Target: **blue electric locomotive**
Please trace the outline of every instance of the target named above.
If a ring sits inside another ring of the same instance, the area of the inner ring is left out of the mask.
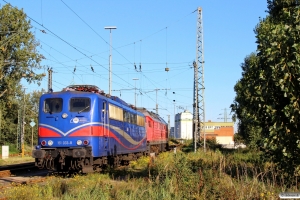
[[[63,172],[80,171],[84,172],[98,171],[107,165],[117,166],[128,163],[130,160],[134,160],[143,155],[149,154],[149,149],[147,146],[147,142],[145,126],[145,116],[117,97],[106,95],[95,86],[87,85],[71,85],[62,91],[44,94],[40,97],[39,108],[38,137],[38,144],[31,154],[35,159],[36,165],[40,168],[45,168]]]

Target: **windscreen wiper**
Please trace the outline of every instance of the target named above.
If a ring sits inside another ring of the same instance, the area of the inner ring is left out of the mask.
[[[86,107],[79,111],[78,110],[78,114],[79,114],[91,106],[86,106]]]

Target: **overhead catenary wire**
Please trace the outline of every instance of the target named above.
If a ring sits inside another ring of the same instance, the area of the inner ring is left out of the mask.
[[[67,44],[75,50],[82,54],[83,55],[99,65],[100,66],[107,70],[109,70],[95,60],[91,58],[77,48],[59,36],[50,30],[46,27],[41,24],[32,18],[27,15],[25,16],[28,17],[28,18],[44,28],[45,29],[50,32],[59,39]],[[125,82],[126,82],[131,85],[132,84],[128,82],[118,75],[112,72],[113,74]],[[3,0],[4,2],[10,4],[7,1]]]
[[[134,63],[131,62],[124,56],[118,51],[117,50],[116,48],[112,47],[112,48],[124,58],[128,61],[134,66],[134,70],[140,72],[142,71],[142,67],[141,58],[142,53],[141,51],[142,41],[160,32],[165,29],[166,29],[166,66],[167,64],[167,28],[171,26],[172,25],[170,25],[163,28],[147,36],[142,39],[139,40],[140,44],[140,63],[138,67],[136,65],[134,60]],[[62,0],[61,0],[67,8],[68,8],[84,23],[106,43],[110,45],[106,40],[102,37],[86,22],[72,9]],[[181,18],[174,23],[176,23],[183,19],[184,18],[196,12],[196,11],[197,10],[193,11],[187,15]],[[135,47],[135,44],[137,41],[134,42],[129,44],[133,44]],[[127,46],[126,44],[125,46]]]
[[[139,40],[140,44],[140,63],[144,64],[143,65],[144,67],[145,63],[142,63],[142,52],[141,53],[142,47],[142,41],[151,37],[157,33],[165,29],[166,31],[166,63],[164,64],[170,65],[170,63],[168,63],[167,54],[168,54],[167,51],[168,46],[167,45],[167,34],[168,30],[166,29],[170,26],[168,26],[164,28],[159,30],[159,31],[153,33],[144,38]],[[155,87],[159,87],[156,85],[160,85],[160,83],[156,83],[155,81],[151,81],[149,80],[153,78],[149,78],[145,73],[146,72],[144,68],[141,70],[145,72],[141,72],[141,76],[143,77],[150,83]],[[85,56],[82,58],[86,58],[91,57],[77,47],[71,44],[69,44],[70,46],[80,52],[80,53]],[[87,67],[87,65],[83,65],[81,66],[77,66],[76,75],[78,71],[79,72],[80,67]],[[73,71],[74,68],[74,64],[67,68],[70,70],[68,71]],[[52,34],[50,30],[50,33],[49,30],[45,29],[46,30],[48,34]],[[98,62],[96,62],[97,65],[94,66],[96,66],[100,66],[102,65]],[[123,80],[124,82],[130,84],[128,85],[132,85],[130,82]],[[114,73],[114,75],[118,76],[122,81],[122,79],[118,75]],[[38,24],[41,25],[44,29],[44,25],[42,24]],[[56,37],[58,36],[54,34],[55,38]],[[102,66],[104,68],[107,70],[108,69]],[[149,74],[151,71],[152,70],[149,70]],[[168,77],[167,80],[171,78]],[[114,48],[114,49],[118,49],[119,48]],[[30,19],[33,21],[35,20]],[[73,59],[72,59],[73,61],[75,60]],[[97,75],[96,72],[95,75]],[[93,54],[96,55],[98,54]],[[92,61],[94,60],[93,58]],[[65,42],[67,42],[66,40]],[[118,47],[120,48],[122,47]],[[93,67],[94,65],[93,63]],[[121,63],[120,65],[122,65]],[[129,62],[130,64],[130,61]]]
[[[113,46],[110,46],[112,45],[108,42],[100,35],[87,23],[73,10],[62,0],[61,0],[64,4],[65,6],[66,4],[67,8],[69,8],[80,20],[84,23],[98,36],[107,44],[112,48],[120,55],[125,59],[130,62],[125,56],[122,56],[124,55],[120,53],[117,49],[113,48]]]
[[[154,99],[153,99],[149,96],[147,95],[145,95],[149,97],[148,98],[152,100],[154,103]],[[141,89],[140,92],[144,93],[143,89],[142,91]],[[79,78],[80,79],[81,79],[80,76],[78,76]],[[83,74],[79,74],[77,75],[82,75]],[[181,89],[177,89],[175,90],[179,90]],[[185,69],[187,68],[185,67],[184,67]],[[159,98],[162,99],[164,98]],[[62,62],[61,64],[63,64]],[[55,49],[54,48],[54,50],[55,50]],[[180,74],[180,73],[179,72],[179,74]],[[151,80],[150,79],[150,81],[151,81]],[[63,85],[63,84],[62,83],[62,85]],[[190,90],[191,90],[191,89],[190,88]]]
[[[80,70],[75,70],[74,72],[74,65],[69,65],[63,64],[66,62],[53,61],[57,64],[58,64],[62,65],[65,68],[67,68],[69,72],[73,71],[73,75],[75,71],[85,72],[83,73],[90,75],[95,75],[102,78],[102,79],[106,79],[100,76],[102,75],[99,75],[95,73],[91,74],[92,73],[86,73],[90,71],[88,67],[86,67],[88,65],[83,65],[77,62],[77,60],[75,60],[66,55],[61,52],[57,50],[51,46],[43,42],[42,43],[46,45],[50,48],[54,50],[60,54],[64,56],[73,61],[76,61],[76,65],[75,63],[76,69],[77,69],[79,65],[80,66],[84,67],[89,71],[84,70],[86,71],[84,71],[79,69]],[[77,75],[81,75],[77,73],[76,74],[77,78],[82,80],[81,81],[83,82],[82,77]],[[40,48],[44,51],[46,51],[45,48]],[[60,68],[56,66],[55,69]],[[50,56],[52,57],[56,60],[52,55]],[[63,74],[65,73],[61,72],[59,73]],[[74,78],[71,80],[74,81]],[[46,60],[50,60],[49,58]],[[67,73],[66,73],[64,74],[69,74]],[[68,60],[67,62],[69,62]]]
[[[167,64],[167,30],[168,26],[164,27],[166,28],[161,29],[156,32],[155,32],[144,38],[139,40],[140,44],[140,63],[138,67],[136,65],[134,60],[134,64],[133,62],[134,69],[135,71],[140,72],[142,71],[142,65],[141,61],[142,51],[142,40],[145,39],[146,39],[165,29],[166,29],[166,66]],[[62,0],[61,0],[64,4],[65,5],[82,21],[95,33],[104,41],[108,44],[108,42],[102,37],[87,23],[73,10]],[[195,11],[192,12],[187,15],[187,16],[195,12]],[[112,47],[115,51],[117,49],[113,47]],[[134,47],[136,42],[134,42],[133,41]],[[127,61],[129,59],[127,59],[122,55]],[[119,51],[118,53],[121,55]],[[177,23],[179,21],[178,19]],[[129,62],[131,63],[130,60]]]
[[[66,65],[62,62],[60,62],[53,57],[50,53],[45,50],[45,48],[40,48],[44,51],[48,54],[48,55],[54,59],[55,59],[55,61],[56,63],[61,65],[68,69],[68,71],[72,72],[72,69],[70,69],[74,66],[70,66]],[[43,42],[43,44],[44,44],[48,46],[53,50],[61,54],[70,59],[72,59],[67,56],[67,55],[64,54],[52,47]],[[77,61],[76,59],[76,64],[78,65]],[[80,78],[79,76],[76,77]],[[79,71],[81,71],[80,69]],[[56,68],[57,70],[57,67]]]
[[[73,65],[71,66],[64,64],[64,62],[60,62],[56,59],[48,52],[43,48],[41,47],[42,50],[48,53],[48,55],[49,55],[55,59],[56,60],[52,62],[56,62],[54,63],[59,64],[63,66],[69,70],[68,71],[72,72],[71,71],[73,70],[73,75],[74,73]],[[75,61],[75,60],[69,57],[61,52],[57,50],[51,46],[43,42],[42,43],[48,46],[52,50],[54,50],[59,53],[73,61]],[[81,80],[83,82],[82,76],[77,76],[81,74],[76,73],[77,78]],[[76,64],[78,67],[78,64],[79,64],[76,59]],[[79,70],[79,71],[87,73],[86,72],[86,71]],[[101,75],[96,74],[96,76],[102,77],[101,76]],[[83,64],[79,65],[79,66],[83,66],[83,67],[86,65],[82,65]],[[60,72],[60,74],[63,74],[63,72]],[[87,69],[90,69],[86,67],[84,67]],[[74,78],[71,80],[74,81]],[[56,67],[56,69],[58,68],[60,67]],[[46,59],[49,60],[51,59]],[[71,69],[68,68],[73,68]],[[69,73],[64,73],[67,74]]]

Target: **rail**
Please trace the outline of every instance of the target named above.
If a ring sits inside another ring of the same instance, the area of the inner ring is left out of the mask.
[[[33,168],[35,167],[35,162],[26,162],[24,163],[14,164],[8,165],[4,165],[0,166],[0,171],[11,170],[9,171],[14,171]]]

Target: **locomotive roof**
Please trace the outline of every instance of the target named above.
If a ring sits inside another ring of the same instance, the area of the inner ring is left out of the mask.
[[[51,97],[50,98],[52,97],[53,98],[57,97],[61,95],[73,95],[86,97],[89,96],[94,95],[94,93],[90,92],[85,92],[69,90],[67,91],[62,91],[47,93],[45,93],[41,96],[46,96],[47,98]]]
[[[98,86],[92,85],[70,85],[68,86],[62,90],[65,91],[76,91],[87,92],[91,92],[95,93],[104,94],[104,91],[97,87]]]
[[[53,92],[47,93],[45,94],[52,95],[57,95],[62,94],[66,92],[72,92],[77,94],[81,94],[85,96],[87,96],[94,93],[102,95],[102,96],[120,104],[137,111],[140,112],[132,105],[127,103],[123,100],[116,96],[112,96],[108,94],[105,94],[103,90],[100,90],[97,86],[93,85],[69,85],[61,91],[57,92]]]
[[[100,90],[97,86],[93,85],[70,85],[63,89],[63,91],[72,91],[89,92],[98,93],[117,102],[121,104],[129,107],[129,105],[124,101],[118,97],[116,96],[112,96],[105,94],[103,90]]]
[[[123,100],[116,96],[112,96],[109,98],[117,102],[126,106],[130,107],[129,104],[128,104]]]

